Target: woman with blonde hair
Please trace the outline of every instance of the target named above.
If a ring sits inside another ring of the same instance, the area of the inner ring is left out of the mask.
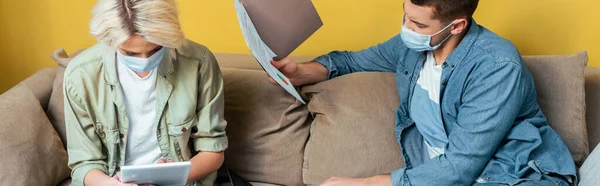
[[[179,21],[176,0],[99,0],[93,10],[90,32],[100,42],[78,55],[69,65],[65,73],[64,83],[65,103],[65,116],[67,131],[67,146],[69,158],[69,165],[72,170],[72,185],[129,185],[119,181],[120,166],[186,161],[191,162],[192,166],[187,180],[189,185],[212,185],[216,177],[216,171],[223,163],[223,151],[227,148],[228,142],[225,132],[226,122],[223,116],[223,83],[220,70],[212,53],[205,47],[185,39]]]

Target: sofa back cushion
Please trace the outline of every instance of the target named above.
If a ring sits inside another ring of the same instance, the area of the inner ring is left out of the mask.
[[[302,167],[304,147],[308,138],[311,119],[307,107],[298,101],[280,87],[268,83],[266,73],[260,70],[234,69],[222,68],[224,82],[225,110],[225,118],[228,122],[227,133],[229,140],[229,147],[225,152],[225,165],[246,180],[250,181],[276,184],[281,185],[303,185],[301,172]]]
[[[63,147],[59,137],[48,120],[39,102],[31,91],[22,84],[20,84],[0,96],[0,139],[0,165],[2,165],[2,169],[0,169],[0,185],[56,185],[69,176],[70,170],[67,165],[67,154]]]
[[[45,68],[40,70],[31,76],[21,82],[25,86],[33,93],[40,103],[40,104],[45,111],[48,107],[48,106],[52,91],[54,81],[56,76],[57,70],[56,68]]]
[[[586,125],[585,83],[584,73],[587,63],[588,57],[586,52],[582,52],[574,55],[550,56],[524,56],[523,58],[534,79],[538,98],[538,102],[542,110],[545,114],[548,122],[551,127],[556,130],[566,144],[574,159],[577,166],[581,165],[589,153],[588,140]]]
[[[394,73],[356,73],[343,76],[311,86],[303,87],[302,94],[310,98],[308,107],[314,118],[311,129],[311,134],[305,150],[303,172],[304,183],[310,185],[317,184],[333,176],[340,177],[365,177],[388,173],[396,169],[404,167],[401,151],[395,135],[395,127],[394,120],[396,111],[399,105],[399,99]]]

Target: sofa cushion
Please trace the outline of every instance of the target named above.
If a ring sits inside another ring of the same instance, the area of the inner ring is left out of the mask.
[[[248,182],[253,186],[281,186],[279,185],[266,183],[254,182]],[[220,184],[219,186],[235,186],[231,184],[232,183],[227,182],[227,183]]]
[[[253,56],[248,54],[234,54],[220,53],[216,53],[215,56],[221,68],[226,68],[247,69],[262,70],[262,68]],[[314,57],[304,56],[291,56],[292,60],[298,63],[308,62],[314,59]]]
[[[0,128],[4,129],[0,131],[0,165],[2,165],[2,169],[0,169],[0,185],[56,185],[69,176],[70,170],[67,166],[67,154],[63,147],[59,137],[48,120],[38,101],[32,92],[22,84],[20,84],[0,96]]]
[[[314,121],[312,124],[310,138],[306,146],[303,173],[304,183],[310,185],[322,182],[333,176],[340,177],[365,177],[388,173],[396,169],[404,167],[403,160],[399,145],[395,137],[395,132],[394,124],[396,111],[399,105],[399,99],[394,73],[366,73],[362,72],[346,75],[314,85],[302,87],[302,94],[310,98],[308,105],[309,110],[314,117]]]
[[[62,181],[58,184],[55,186],[70,186],[72,182],[72,179],[69,177]]]
[[[585,51],[575,55],[551,56],[527,56],[523,57],[525,63],[532,74],[535,82],[539,105],[546,116],[549,124],[552,128],[556,130],[566,144],[572,155],[577,165],[581,165],[589,153],[588,139],[587,135],[586,124],[585,87],[584,71],[586,67],[588,57]]]
[[[57,68],[45,68],[40,70],[34,74],[23,81],[22,82],[26,87],[30,89],[33,94],[34,94],[44,110],[48,108],[48,106],[52,91],[52,85],[56,76]]]
[[[48,117],[52,124],[54,128],[58,133],[66,148],[67,143],[66,138],[66,132],[64,114],[64,95],[62,87],[63,87],[64,72],[67,66],[71,59],[72,59],[83,50],[77,51],[69,56],[62,48],[54,51],[51,57],[58,65],[56,72],[56,77],[53,83],[53,89],[49,102],[47,110],[46,110]]]
[[[301,172],[304,146],[308,138],[310,123],[310,116],[307,108],[280,87],[268,83],[266,73],[261,70],[231,69],[223,68],[225,104],[225,118],[228,122],[227,133],[229,140],[229,147],[225,152],[225,165],[246,180],[254,182],[259,182],[283,185],[302,185],[302,176]]]

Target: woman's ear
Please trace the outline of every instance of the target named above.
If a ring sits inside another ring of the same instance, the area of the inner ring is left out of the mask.
[[[466,30],[467,30],[468,22],[468,20],[463,18],[462,18],[454,21],[454,25],[452,27],[451,33],[454,35],[458,35],[462,33]]]

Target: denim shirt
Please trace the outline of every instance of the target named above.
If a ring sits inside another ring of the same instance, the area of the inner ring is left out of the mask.
[[[498,183],[512,185],[528,180],[535,181],[540,180],[543,175],[556,174],[567,176],[577,182],[575,164],[566,146],[560,137],[547,123],[545,116],[537,103],[534,82],[519,53],[514,45],[471,20],[468,32],[456,49],[449,55],[443,64],[440,89],[440,103],[442,119],[449,141],[445,154],[429,159],[424,156],[423,138],[410,115],[409,111],[414,88],[426,57],[425,52],[417,52],[406,47],[399,35],[381,44],[358,52],[345,52],[335,51],[315,59],[329,70],[329,79],[351,73],[364,71],[395,72],[401,102],[396,114],[395,133],[404,157],[405,167],[391,172],[391,183],[396,186],[419,185],[473,185],[476,181],[486,183]]]

